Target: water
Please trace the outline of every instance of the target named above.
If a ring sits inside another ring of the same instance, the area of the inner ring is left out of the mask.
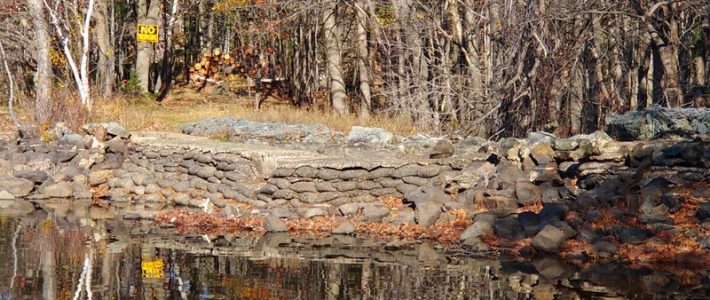
[[[440,252],[434,251],[435,246],[406,243],[386,247],[378,242],[345,237],[321,239],[283,235],[253,236],[203,236],[177,233],[173,229],[159,228],[150,222],[102,219],[88,203],[79,205],[58,205],[21,216],[0,216],[0,299],[383,299],[623,299],[710,298],[710,277],[707,270],[677,270],[673,272],[628,269],[617,265],[593,265],[580,270],[553,257],[542,257],[527,261],[475,257],[451,250]]]

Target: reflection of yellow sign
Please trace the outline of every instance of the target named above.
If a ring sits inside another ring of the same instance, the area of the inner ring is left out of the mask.
[[[158,43],[158,25],[144,24],[137,24],[137,42],[145,42]]]
[[[155,260],[145,260],[141,262],[142,275],[146,278],[163,278],[164,275],[163,270],[163,260],[159,258]]]

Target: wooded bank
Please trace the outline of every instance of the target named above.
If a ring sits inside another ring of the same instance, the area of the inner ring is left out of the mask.
[[[425,129],[436,132],[449,131],[487,136],[520,136],[532,130],[546,130],[563,136],[600,129],[607,114],[661,106],[710,106],[710,0],[640,1],[454,0],[436,1],[412,0],[301,1],[251,0],[88,0],[78,1],[0,0],[0,36],[14,80],[19,100],[33,104],[37,123],[79,117],[68,109],[110,99],[117,92],[155,92],[158,101],[176,86],[186,84],[201,70],[203,78],[233,74],[254,80],[283,78],[276,87],[296,105],[332,108],[335,114],[357,113],[363,117],[405,115]],[[136,24],[159,24],[159,40],[155,44],[136,41]],[[225,54],[229,67],[206,68],[202,63],[205,52]],[[3,72],[3,87],[11,82]]]

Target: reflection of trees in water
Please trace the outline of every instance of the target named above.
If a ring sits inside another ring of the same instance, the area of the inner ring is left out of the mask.
[[[220,299],[438,299],[446,298],[515,299],[530,298],[536,284],[544,283],[541,275],[531,274],[538,266],[529,262],[527,267],[505,267],[505,263],[468,259],[456,260],[452,263],[432,266],[417,261],[416,253],[356,253],[362,260],[347,259],[349,250],[337,248],[323,251],[308,247],[274,247],[265,252],[254,241],[247,238],[220,246],[209,245],[183,236],[161,236],[151,232],[150,224],[94,221],[84,218],[70,221],[49,214],[17,221],[0,218],[0,299],[18,295],[31,299],[47,298],[70,299],[76,295],[79,300],[87,298],[90,290],[95,299],[191,299],[205,297]],[[642,286],[649,282],[667,282],[666,286],[673,286],[674,282],[658,272],[649,273],[652,277],[617,270],[591,269],[574,271],[576,279],[568,279],[568,284],[586,284],[585,279],[602,285],[598,289],[607,291],[620,290],[619,295],[644,295],[663,286]],[[164,276],[160,278],[142,277],[141,264],[143,260],[161,260],[164,264]],[[553,281],[548,281],[552,294],[574,296],[578,292],[565,290]],[[13,253],[17,256],[17,269],[14,268]]]

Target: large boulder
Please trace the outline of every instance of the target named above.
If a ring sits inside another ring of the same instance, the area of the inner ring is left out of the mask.
[[[415,189],[405,194],[404,197],[405,202],[412,203],[419,206],[419,203],[430,202],[443,203],[451,201],[451,197],[447,194],[440,188],[428,186],[416,188]]]
[[[442,204],[438,202],[434,201],[424,201],[416,204],[415,212],[416,216],[416,223],[426,228],[434,224],[438,219],[442,212],[441,208]]]
[[[606,130],[610,135],[619,140],[646,140],[661,137],[668,134],[675,134],[688,136],[698,134],[706,134],[710,133],[710,108],[687,108],[681,109],[677,108],[671,109],[656,107],[650,110],[634,111],[619,115],[613,113],[606,117],[605,121],[606,125]]]
[[[561,245],[566,239],[566,234],[561,230],[556,227],[551,225],[546,225],[532,240],[532,245],[535,249],[546,252],[553,253],[558,253]]]
[[[227,118],[214,118],[194,123],[184,124],[182,127],[182,132],[189,135],[208,136],[216,136],[223,135],[229,137],[230,140],[237,142],[257,143],[270,142],[280,143],[301,142],[311,144],[319,144],[335,142],[343,142],[344,136],[341,132],[333,131],[327,127],[321,124],[290,124],[270,122],[260,122]]]
[[[0,190],[4,190],[15,197],[26,197],[31,193],[34,188],[35,184],[31,181],[26,179],[10,177],[4,177],[0,179]]]
[[[371,144],[378,145],[385,144],[389,143],[392,139],[394,135],[390,132],[384,129],[380,128],[373,128],[357,126],[353,126],[347,138],[348,144]]]

